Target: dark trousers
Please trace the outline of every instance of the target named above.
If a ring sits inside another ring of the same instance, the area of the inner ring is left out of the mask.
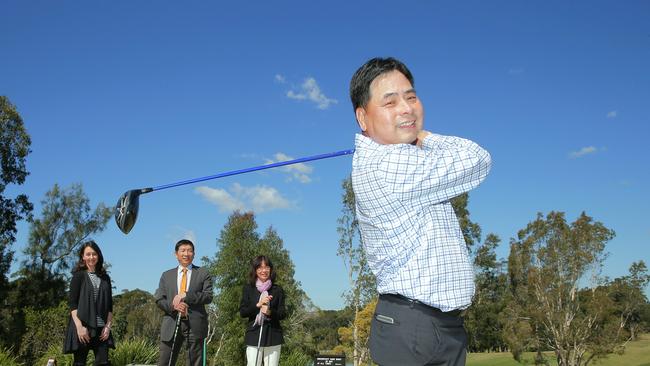
[[[380,295],[374,316],[371,323],[370,352],[373,361],[382,366],[416,366],[433,365],[458,366],[465,365],[467,337],[459,311],[444,313],[437,309],[399,296],[391,295]]]
[[[201,366],[203,359],[203,338],[196,338],[190,328],[188,320],[181,320],[179,328],[177,333],[173,351],[172,348],[173,339],[168,342],[160,342],[160,355],[159,357],[158,366],[167,366],[169,363],[169,358],[172,357],[171,365],[175,365],[183,342],[187,342],[187,365],[194,366]]]
[[[94,364],[95,366],[104,365],[110,365],[108,357],[108,343],[105,341],[100,341],[99,336],[102,329],[93,329],[89,328],[88,330],[91,335],[91,339],[89,343],[85,345],[81,344],[79,345],[79,349],[74,352],[73,366],[85,366],[86,364],[88,354],[90,350],[93,350],[95,358]]]

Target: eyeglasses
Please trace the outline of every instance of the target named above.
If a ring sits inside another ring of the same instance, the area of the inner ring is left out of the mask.
[[[257,268],[256,271],[270,271],[271,269],[271,267],[267,266],[261,266]]]

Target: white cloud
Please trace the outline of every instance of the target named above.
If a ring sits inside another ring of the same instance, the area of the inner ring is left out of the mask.
[[[578,151],[570,152],[569,155],[570,158],[579,158],[584,156],[587,155],[596,153],[598,150],[596,147],[592,146],[587,146],[589,147],[584,147],[582,148]]]
[[[286,95],[289,99],[304,100],[309,100],[315,103],[319,109],[327,109],[330,104],[335,104],[339,102],[337,100],[326,97],[321,91],[319,86],[314,78],[307,78],[303,83],[300,88],[300,90],[296,92],[292,90],[288,91]]]
[[[182,239],[187,239],[191,241],[196,245],[197,245],[196,235],[193,230],[189,229],[177,225],[170,228],[170,232],[166,236],[169,241],[170,248],[173,252],[173,245],[178,241]]]
[[[286,83],[286,79],[283,75],[279,74],[276,74],[275,76],[275,80],[278,82],[283,84]]]
[[[287,92],[287,97],[291,98],[289,99],[303,100],[307,98],[308,97],[304,94],[297,94],[290,90],[290,91]]]
[[[313,172],[313,168],[303,163],[298,163],[289,165],[278,168],[280,170],[289,174],[291,179],[295,179],[301,183],[310,183],[311,179],[309,175]],[[274,155],[274,159],[267,159],[266,164],[270,164],[278,162],[293,160],[294,158],[285,154],[281,152],[279,152]]]
[[[607,113],[607,118],[608,118],[612,119],[617,117],[617,112],[618,111],[614,110]]]
[[[259,213],[276,209],[287,209],[292,207],[292,204],[285,198],[273,187],[261,186],[245,187],[235,182],[228,191],[204,186],[195,188],[195,192],[199,194],[209,202],[215,204],[218,208],[220,212],[231,212],[236,210],[245,211],[251,210],[255,212]]]
[[[207,201],[214,204],[218,207],[220,212],[229,212],[237,210],[245,210],[245,204],[239,200],[226,191],[222,189],[218,189],[212,188],[205,186],[199,186],[194,191],[204,197]]]

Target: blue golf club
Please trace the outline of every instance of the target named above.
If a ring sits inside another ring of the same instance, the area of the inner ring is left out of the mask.
[[[124,193],[118,200],[115,211],[115,217],[116,223],[119,228],[124,234],[128,234],[135,224],[137,217],[139,206],[139,196],[143,194],[161,190],[204,181],[261,170],[300,163],[346,155],[354,153],[354,149],[350,149],[329,153],[317,155],[285,161],[268,164],[206,176],[177,182],[154,187],[131,190]]]

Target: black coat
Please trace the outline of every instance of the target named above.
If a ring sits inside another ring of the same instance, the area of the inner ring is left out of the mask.
[[[279,320],[283,320],[286,316],[284,293],[280,286],[273,284],[268,293],[273,297],[269,305],[271,312],[270,319],[265,320],[262,335],[261,346],[265,347],[279,345],[284,343],[282,328]],[[245,344],[251,346],[258,346],[260,325],[254,325],[255,318],[260,310],[256,305],[258,303],[261,294],[254,285],[246,284],[243,289],[242,298],[240,305],[240,316],[248,319],[245,337]]]
[[[107,323],[108,313],[113,311],[111,282],[109,276],[105,274],[99,276],[101,280],[98,292],[98,297],[95,302],[92,283],[86,271],[78,271],[73,274],[70,287],[69,299],[68,303],[71,311],[77,310],[77,316],[85,327],[88,328],[90,335],[93,336],[93,332],[98,335],[101,329],[97,329],[97,315]],[[77,350],[80,346],[77,334],[76,327],[70,315],[64,343],[64,353],[71,353]],[[115,348],[112,333],[106,341],[111,348]]]

